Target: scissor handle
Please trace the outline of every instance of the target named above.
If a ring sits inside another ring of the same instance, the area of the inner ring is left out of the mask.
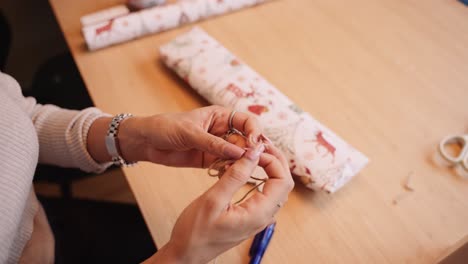
[[[449,162],[454,164],[459,163],[461,163],[468,171],[468,135],[456,135],[454,136],[448,136],[446,137],[440,142],[439,147],[439,151],[442,157]],[[460,153],[456,156],[455,157],[447,153],[445,146],[449,144],[455,144],[453,143],[459,144],[461,145],[461,149]]]

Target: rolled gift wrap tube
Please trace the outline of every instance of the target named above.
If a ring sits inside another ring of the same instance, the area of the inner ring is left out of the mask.
[[[131,40],[143,35],[144,33],[144,28],[141,21],[140,16],[136,13],[131,13],[131,14],[113,19],[90,26],[83,28],[82,31],[83,34],[88,47],[90,50],[94,50],[102,48],[108,46],[113,43],[119,43]]]
[[[277,89],[201,29],[195,28],[189,32],[179,36],[159,49],[164,63],[191,85],[195,90],[212,103],[256,115],[265,128],[265,133],[287,156],[292,173],[299,177],[306,186],[315,190],[324,190],[328,192],[335,192],[360,171],[368,162],[368,158],[352,147],[334,133],[301,109]]]
[[[225,0],[221,1],[217,0],[185,0],[172,4],[168,4],[149,8],[121,17],[92,26],[82,29],[87,45],[90,50],[95,50],[134,39],[148,34],[152,34],[178,27],[185,24],[194,22],[256,5],[273,0]],[[118,20],[127,21],[128,27],[119,26],[115,27],[111,24],[119,24]],[[102,30],[97,29],[102,28]]]
[[[188,23],[192,23],[204,19],[228,13],[260,4],[269,0],[225,0],[221,1],[217,0],[185,0],[177,3],[148,9],[141,11],[141,15],[146,29],[151,33],[156,33],[183,25]]]
[[[82,25],[82,27],[90,26],[101,22],[107,21],[120,16],[126,15],[130,13],[129,9],[124,5],[121,5],[117,6],[102,10],[84,16],[80,18],[80,21]]]
[[[128,0],[127,3],[128,6],[134,10],[139,10],[163,4],[167,1],[165,0]]]

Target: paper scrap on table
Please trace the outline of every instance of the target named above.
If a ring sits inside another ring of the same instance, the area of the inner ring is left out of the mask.
[[[184,0],[176,3],[153,7],[132,13],[126,16],[122,16],[90,26],[84,27],[82,31],[87,45],[90,50],[95,50],[134,39],[146,35],[156,33],[177,27],[186,24],[231,12],[263,3],[271,0],[225,0],[221,1],[217,0]]]
[[[179,36],[169,43],[161,47],[160,51],[163,61],[200,94],[213,104],[220,105],[257,116],[264,126],[266,135],[284,152],[288,159],[291,172],[299,177],[308,188],[330,192],[335,192],[360,171],[368,162],[368,158],[355,149],[334,133],[301,109],[288,98],[251,68],[240,60],[200,28],[196,28]]]

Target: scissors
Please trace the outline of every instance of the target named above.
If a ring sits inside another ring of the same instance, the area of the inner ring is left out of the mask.
[[[468,134],[463,135],[458,135],[448,136],[441,141],[439,145],[439,152],[444,160],[452,166],[459,166],[463,169],[465,174],[468,174]],[[458,145],[461,149],[459,153],[452,153],[454,154],[448,152],[448,147],[453,145]]]

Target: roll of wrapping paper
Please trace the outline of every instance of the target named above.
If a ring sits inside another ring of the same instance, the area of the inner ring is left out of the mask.
[[[91,26],[98,23],[110,20],[111,19],[129,14],[130,10],[124,5],[120,5],[105,9],[89,14],[86,15],[80,18],[80,21],[83,27]]]
[[[127,5],[134,10],[140,10],[151,7],[164,4],[167,1],[165,0],[127,0]]]
[[[260,4],[271,0],[225,0],[221,1],[217,0],[184,0],[176,3],[150,8],[124,16],[118,17],[95,25],[84,27],[82,31],[89,50],[95,50],[134,39],[145,35],[152,34],[204,19]]]
[[[200,94],[213,104],[220,105],[240,111],[250,113],[258,117],[265,129],[265,134],[284,152],[288,159],[291,172],[300,178],[307,187],[316,190],[324,190],[331,193],[339,189],[360,171],[368,162],[368,158],[355,149],[299,107],[251,68],[240,60],[205,32],[197,27],[192,30],[179,36],[169,43],[159,48],[162,58],[166,65],[172,69],[195,89]]]

